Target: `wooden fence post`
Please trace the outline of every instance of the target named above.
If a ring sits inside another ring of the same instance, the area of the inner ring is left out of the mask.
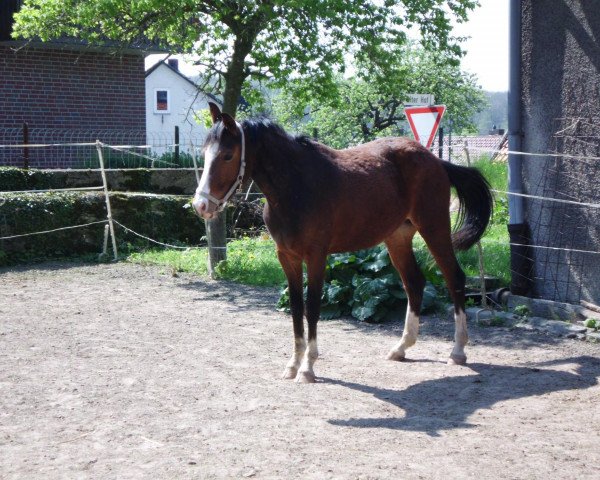
[[[107,180],[104,165],[104,160],[103,155],[102,146],[101,142],[97,139],[96,144],[99,160],[104,192],[107,211],[107,218],[109,225],[111,235],[112,239],[112,243],[114,256],[114,260],[117,261],[118,260],[118,256],[115,232],[114,227],[111,209]]]

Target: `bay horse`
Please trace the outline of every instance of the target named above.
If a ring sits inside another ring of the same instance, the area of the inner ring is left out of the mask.
[[[455,328],[454,347],[447,363],[461,365],[467,363],[464,348],[468,340],[465,310],[465,276],[454,254],[454,249],[467,249],[480,239],[489,222],[493,201],[488,182],[476,169],[459,166],[441,160],[417,142],[406,138],[384,138],[343,150],[335,150],[303,136],[291,136],[269,119],[250,119],[239,123],[213,103],[209,103],[213,123],[204,145],[205,167],[192,203],[194,208],[203,219],[212,219],[220,212],[242,181],[251,177],[265,195],[264,221],[276,245],[277,255],[288,281],[294,338],[293,352],[282,377],[305,383],[315,382],[313,366],[318,357],[317,330],[327,254],[364,249],[384,242],[394,266],[400,274],[408,299],[404,329],[400,340],[388,353],[387,359],[403,361],[408,348],[416,343],[419,327],[419,317],[425,281],[414,255],[411,241],[417,231],[422,236],[444,276],[454,306]],[[451,232],[449,207],[451,186],[455,188],[460,204],[458,230]],[[305,306],[303,298],[303,261],[307,269],[308,285]],[[308,324],[307,340],[304,334],[304,313]]]

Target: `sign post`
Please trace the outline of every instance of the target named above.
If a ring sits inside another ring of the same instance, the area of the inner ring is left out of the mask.
[[[435,105],[433,106],[426,106],[406,107],[404,111],[412,132],[416,140],[428,149],[431,147],[441,121],[446,109],[445,105]]]

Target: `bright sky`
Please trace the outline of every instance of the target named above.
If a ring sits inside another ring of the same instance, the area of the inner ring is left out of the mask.
[[[466,24],[457,25],[453,31],[456,36],[472,37],[463,43],[463,49],[467,52],[462,61],[462,66],[465,71],[476,74],[480,84],[484,90],[493,91],[508,91],[508,68],[509,56],[508,52],[509,26],[509,0],[479,0],[481,6],[471,13],[469,20]]]
[[[509,0],[479,0],[481,6],[471,13],[468,23],[456,25],[453,35],[471,37],[463,43],[463,49],[467,52],[462,62],[463,70],[476,74],[480,84],[486,91],[508,91],[508,56]],[[193,76],[198,73],[196,68],[180,60],[180,69],[185,75]],[[146,63],[147,68],[162,59],[165,55],[152,55],[147,58]]]

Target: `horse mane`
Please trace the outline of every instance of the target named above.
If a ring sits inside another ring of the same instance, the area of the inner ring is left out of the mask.
[[[277,140],[290,143],[290,146],[295,146],[317,151],[319,144],[314,141],[307,135],[292,135],[288,133],[278,124],[267,117],[254,117],[243,121],[242,124],[250,140],[257,143],[262,143],[268,140],[269,141]]]

